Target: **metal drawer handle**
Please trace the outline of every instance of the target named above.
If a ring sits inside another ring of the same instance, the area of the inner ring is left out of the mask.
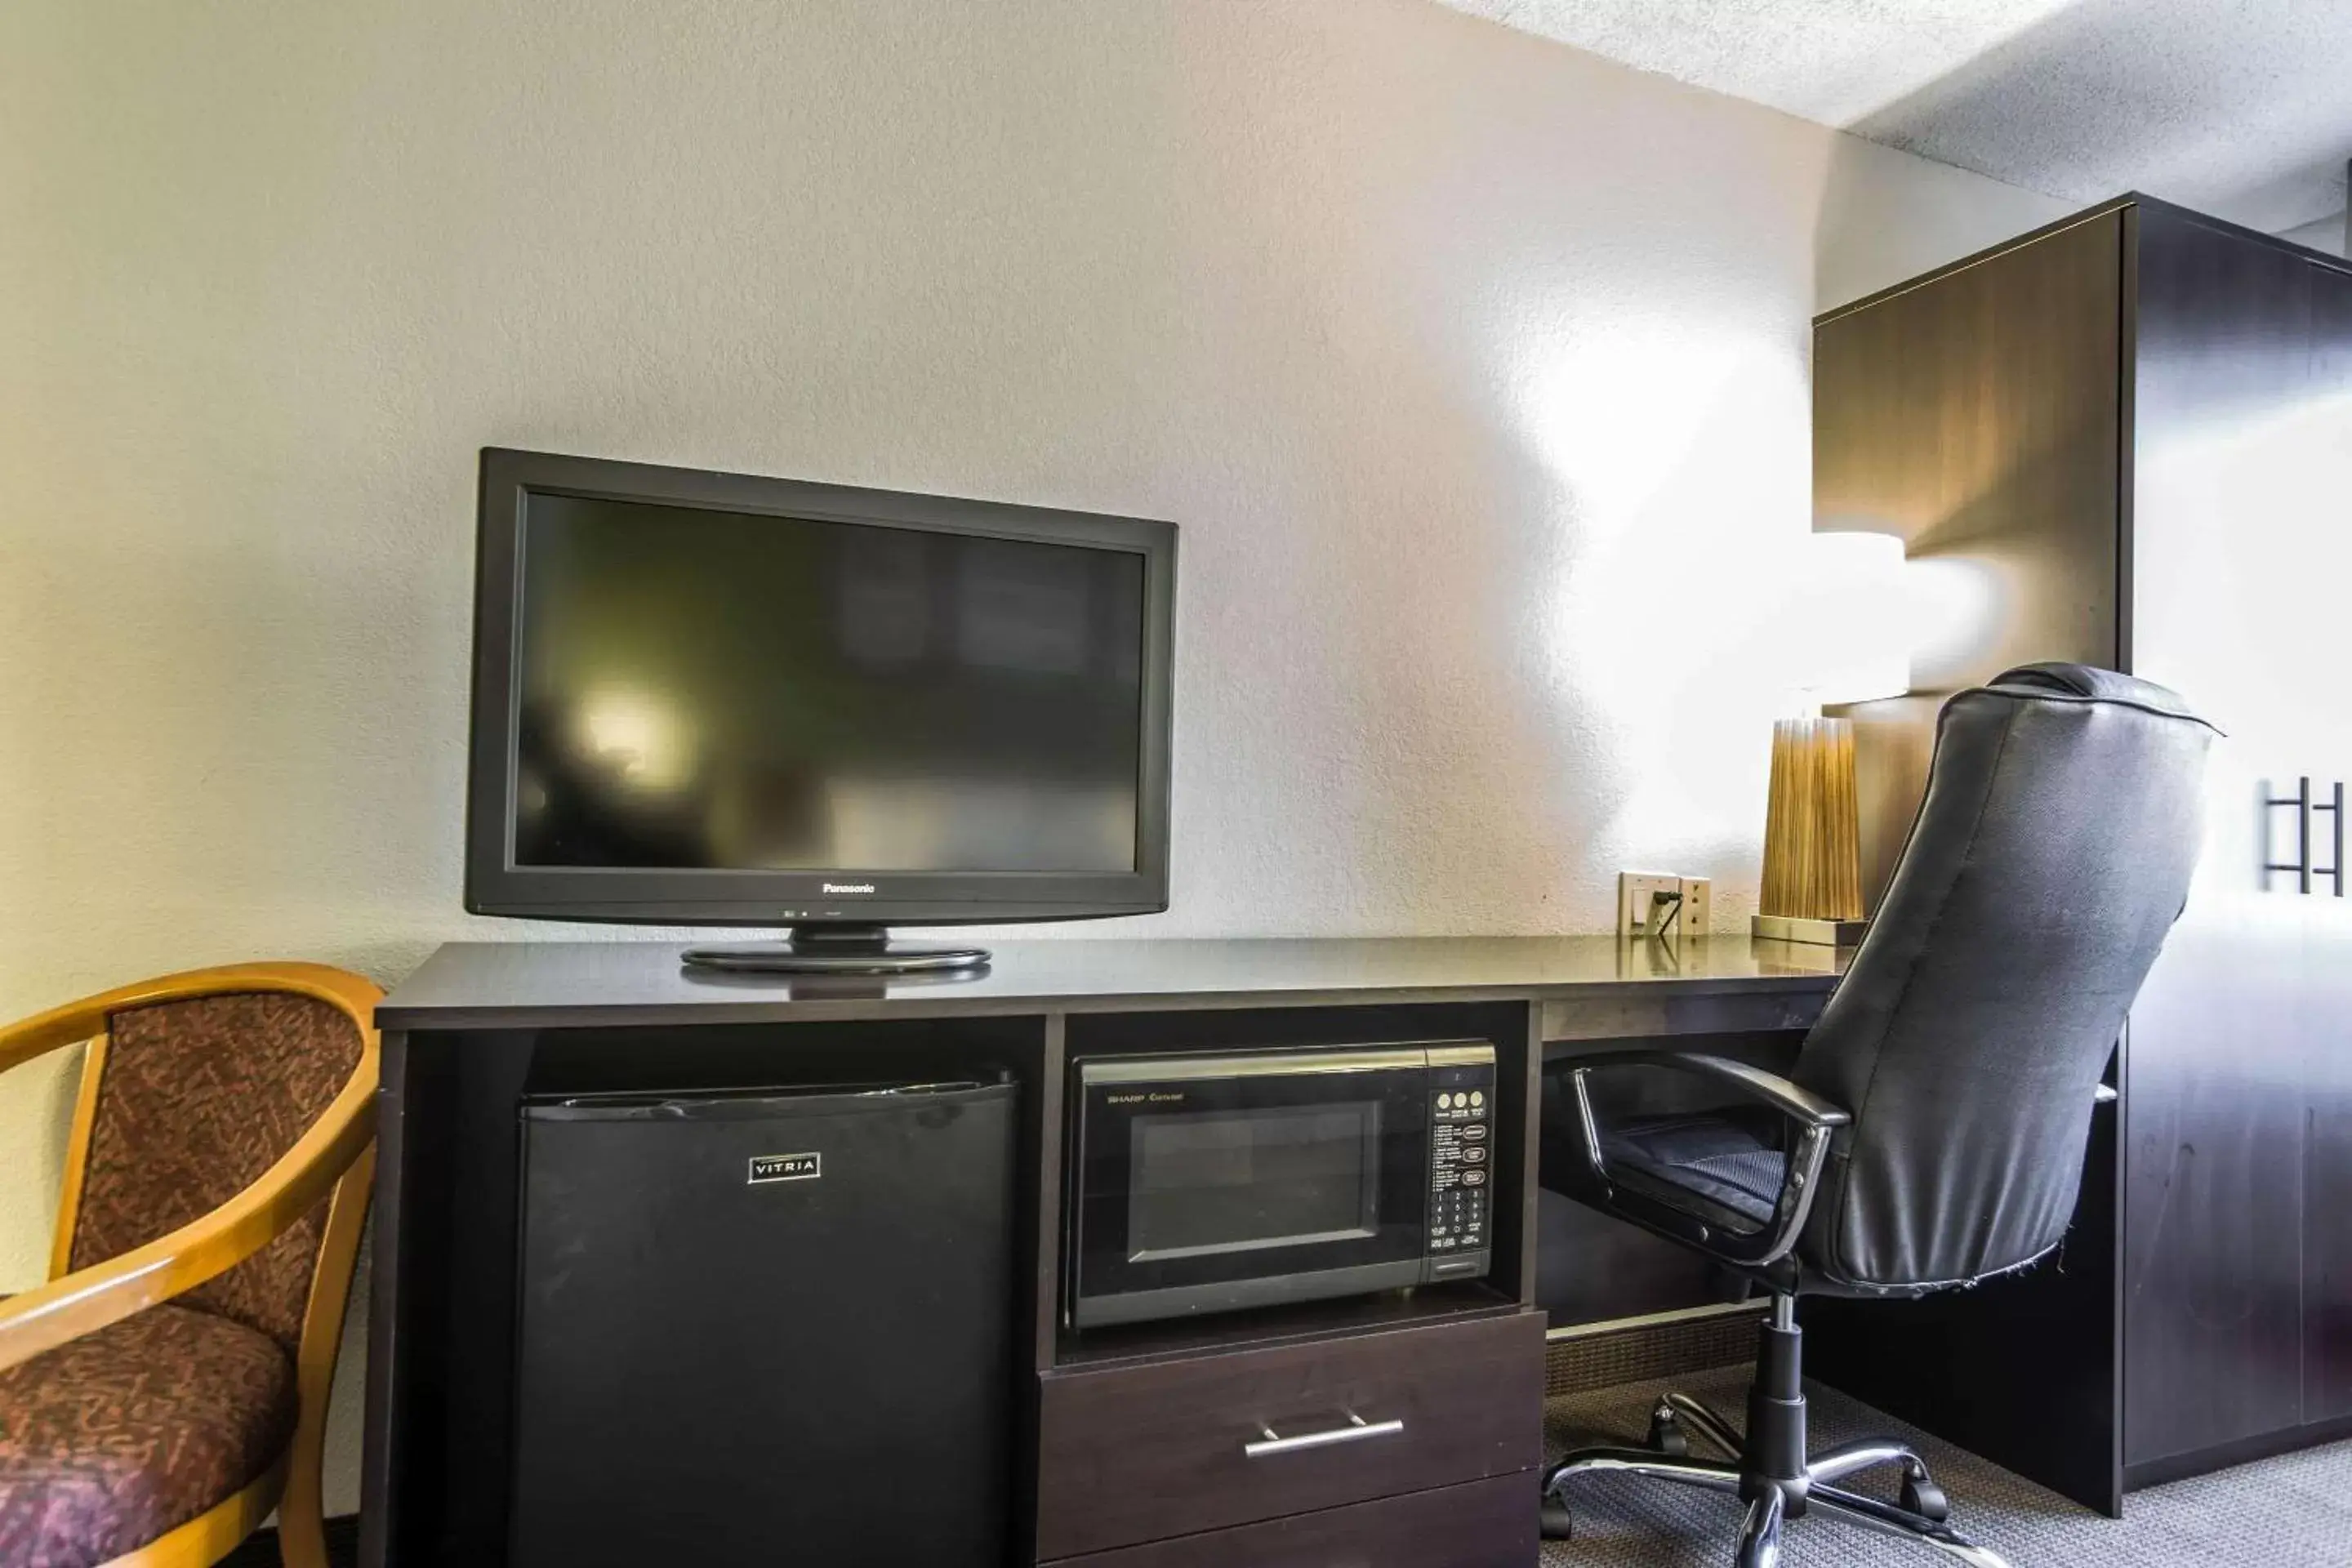
[[[1255,1458],[1329,1447],[1391,1435],[1402,1435],[1405,1427],[1401,1418],[1369,1424],[1352,1411],[1348,1412],[1349,1426],[1316,1432],[1281,1437],[1271,1426],[1262,1426],[1263,1438],[1244,1444],[1244,1457]]]

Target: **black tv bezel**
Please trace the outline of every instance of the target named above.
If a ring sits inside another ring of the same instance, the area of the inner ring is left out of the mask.
[[[674,926],[808,927],[837,924],[934,926],[1106,918],[1167,910],[1176,525],[1167,521],[488,447],[481,450],[466,838],[465,909],[477,915]],[[521,549],[528,499],[533,492],[1121,550],[1141,555],[1145,567],[1136,869],[1129,872],[1081,873],[994,871],[919,873],[845,867],[805,871],[518,867],[513,853]],[[872,884],[873,896],[824,894],[824,882]]]

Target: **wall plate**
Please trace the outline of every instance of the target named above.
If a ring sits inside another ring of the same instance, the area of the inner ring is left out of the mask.
[[[1653,915],[1656,900],[1663,899],[1675,900],[1677,906],[1665,929],[1670,932],[1680,931],[1679,902],[1682,897],[1682,879],[1673,873],[1620,872],[1617,932],[1622,939],[1642,935]]]
[[[1681,878],[1682,904],[1679,913],[1680,928],[1684,934],[1700,937],[1707,936],[1712,929],[1712,908],[1711,879],[1706,878]]]
[[[1704,878],[1686,878],[1665,872],[1620,872],[1617,933],[1623,940],[1644,934],[1662,900],[1668,902],[1663,926],[1650,933],[1671,941],[1685,935],[1705,936],[1710,931],[1712,913],[1711,879]]]

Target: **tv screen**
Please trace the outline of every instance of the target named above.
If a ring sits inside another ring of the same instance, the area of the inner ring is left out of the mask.
[[[1135,868],[1142,710],[1143,559],[1130,552],[549,495],[530,503],[523,538],[516,857],[519,865],[794,870],[1131,872]]]
[[[485,453],[482,610],[478,634],[474,847],[468,902],[487,911],[772,924],[896,921],[906,924],[1120,912],[1164,906],[1168,610],[1175,531],[1164,523],[528,454]]]

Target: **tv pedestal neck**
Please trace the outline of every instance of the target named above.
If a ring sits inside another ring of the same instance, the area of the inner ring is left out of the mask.
[[[893,945],[885,925],[824,921],[792,926],[784,942],[711,945],[688,948],[681,958],[688,967],[753,973],[866,975],[983,970],[991,960],[987,949]]]

